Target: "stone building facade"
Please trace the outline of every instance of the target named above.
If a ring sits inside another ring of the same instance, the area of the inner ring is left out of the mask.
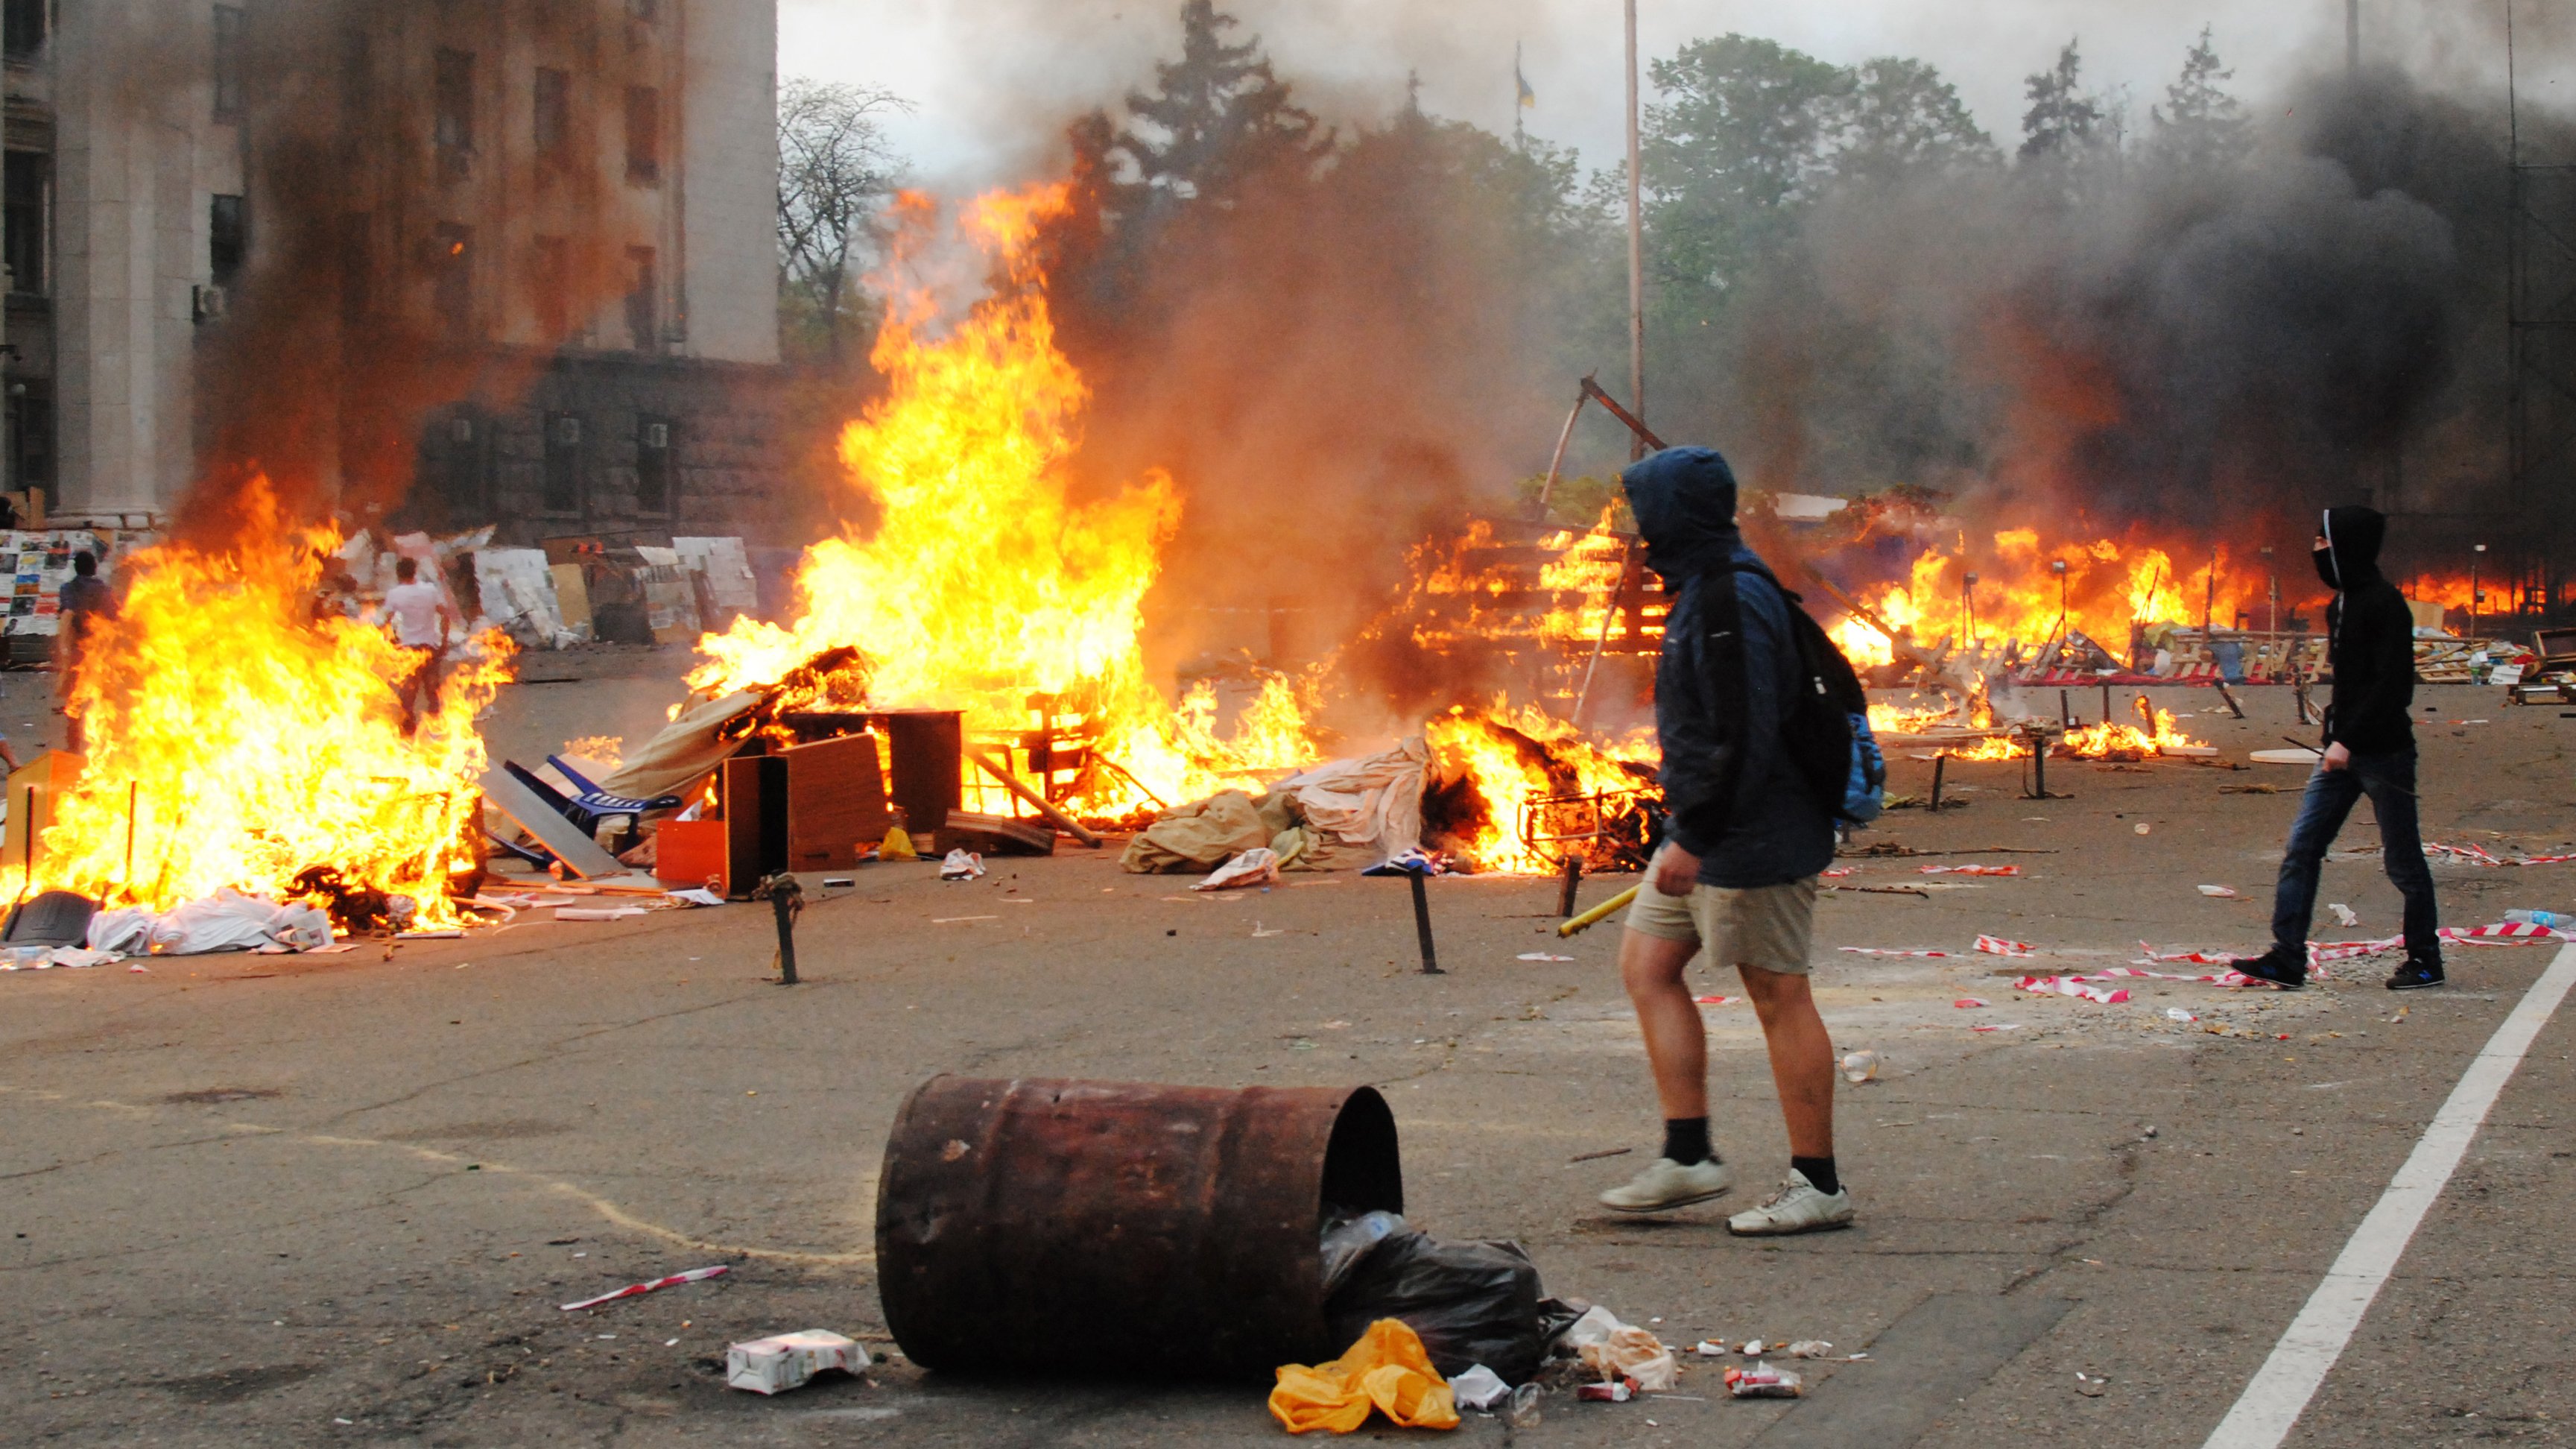
[[[56,513],[102,519],[164,514],[206,471],[225,408],[289,411],[322,446],[316,465],[362,520],[447,529],[497,523],[506,542],[576,535],[655,543],[673,533],[758,532],[777,479],[776,0],[0,0],[6,67],[6,199],[8,488],[42,488]],[[261,398],[261,372],[280,351],[337,382]]]

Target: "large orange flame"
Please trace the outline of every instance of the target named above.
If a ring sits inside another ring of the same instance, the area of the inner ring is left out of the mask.
[[[869,698],[877,705],[964,708],[970,730],[999,735],[1031,727],[1033,696],[1050,697],[1055,717],[1078,716],[1102,755],[1127,773],[1094,772],[1075,797],[1086,813],[1115,816],[1144,802],[1135,782],[1170,802],[1307,764],[1314,755],[1294,686],[1274,677],[1231,735],[1218,736],[1213,692],[1175,704],[1145,679],[1141,607],[1182,513],[1178,488],[1159,469],[1109,495],[1078,499],[1070,467],[1089,390],[1057,346],[1036,244],[1042,225],[1066,213],[1070,188],[1054,185],[985,197],[962,210],[957,230],[993,262],[993,290],[943,337],[926,335],[939,307],[929,289],[901,280],[933,211],[926,198],[905,199],[913,230],[889,280],[892,302],[872,355],[890,390],[844,430],[839,455],[852,484],[873,499],[877,521],[810,548],[797,576],[798,617],[787,627],[747,621],[699,642],[706,661],[688,677],[693,687],[714,692],[773,685],[826,650],[855,645],[867,658]]]
[[[70,888],[113,905],[137,903],[161,910],[227,886],[285,898],[304,869],[330,865],[349,883],[414,896],[425,924],[455,919],[445,893],[451,874],[473,868],[485,753],[475,722],[509,672],[507,639],[486,634],[484,660],[452,666],[415,735],[404,735],[394,684],[410,661],[380,630],[338,616],[310,617],[324,555],[339,543],[328,529],[299,529],[281,518],[264,479],[241,502],[251,521],[222,553],[173,542],[138,553],[119,617],[101,623],[69,703],[86,721],[88,756],[75,786],[55,802],[33,869],[37,884]]]

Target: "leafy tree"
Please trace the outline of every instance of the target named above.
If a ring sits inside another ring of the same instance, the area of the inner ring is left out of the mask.
[[[2250,121],[2242,106],[2218,84],[2233,78],[2234,70],[2224,69],[2214,48],[2212,27],[2205,25],[2195,45],[2187,52],[2181,75],[2167,90],[2165,105],[2150,109],[2154,152],[2158,158],[2187,169],[2230,166],[2243,159],[2251,147]]]
[[[871,229],[904,164],[884,135],[883,117],[911,109],[910,102],[879,88],[791,78],[781,86],[779,96],[779,236],[782,312],[790,335],[817,339],[836,372],[843,361],[845,338],[866,328],[865,301],[851,279],[873,241]]]
[[[1886,184],[1911,178],[1995,166],[2000,158],[1992,138],[1979,127],[1953,87],[1930,64],[1899,57],[1881,57],[1860,65],[1843,109],[1841,147],[1835,168],[1844,179]]]
[[[2026,161],[2074,157],[2099,145],[2106,127],[2106,109],[2099,98],[2081,89],[2081,63],[2077,39],[2068,41],[2053,68],[2026,77],[2026,96],[2032,104],[2024,117],[2024,139],[2019,155]]]
[[[1668,284],[1721,290],[1753,258],[1773,248],[1789,231],[1788,208],[1827,178],[1837,125],[1855,81],[1852,73],[1771,41],[1732,34],[1687,45],[1672,59],[1652,62],[1649,76],[1664,100],[1648,109],[1642,153],[1659,272]]]

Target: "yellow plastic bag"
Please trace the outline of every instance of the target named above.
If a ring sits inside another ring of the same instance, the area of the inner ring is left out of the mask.
[[[1287,1365],[1276,1370],[1278,1382],[1269,1398],[1270,1409],[1292,1435],[1321,1430],[1343,1435],[1360,1428],[1374,1407],[1398,1426],[1454,1430],[1460,1422],[1449,1385],[1432,1365],[1416,1332],[1398,1319],[1380,1319],[1338,1360],[1317,1366]]]
[[[880,847],[879,856],[880,861],[908,861],[920,859],[908,833],[902,826],[895,826],[889,830]]]

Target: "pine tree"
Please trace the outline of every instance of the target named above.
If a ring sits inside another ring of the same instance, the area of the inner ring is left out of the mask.
[[[2205,25],[2195,45],[2188,51],[2180,77],[2166,92],[2166,104],[2150,110],[2155,152],[2159,158],[2179,166],[2196,169],[2232,165],[2244,157],[2251,145],[2250,123],[2240,103],[2218,84],[2233,78],[2234,70],[2223,69],[2214,48],[2212,28]]]
[[[1240,23],[1209,0],[1185,0],[1181,12],[1183,44],[1180,60],[1158,63],[1155,93],[1133,92],[1125,100],[1133,120],[1119,130],[1113,150],[1128,163],[1129,210],[1155,211],[1198,200],[1225,206],[1245,180],[1276,168],[1311,164],[1331,144],[1314,115],[1292,104],[1290,86],[1278,80],[1256,36],[1230,45],[1224,37]]]
[[[2025,161],[2053,157],[2070,158],[2098,143],[2106,114],[2097,98],[2081,90],[2081,65],[2078,40],[2069,40],[2053,69],[2027,76],[2026,94],[2032,105],[2024,117],[2024,140],[2019,153]]]

